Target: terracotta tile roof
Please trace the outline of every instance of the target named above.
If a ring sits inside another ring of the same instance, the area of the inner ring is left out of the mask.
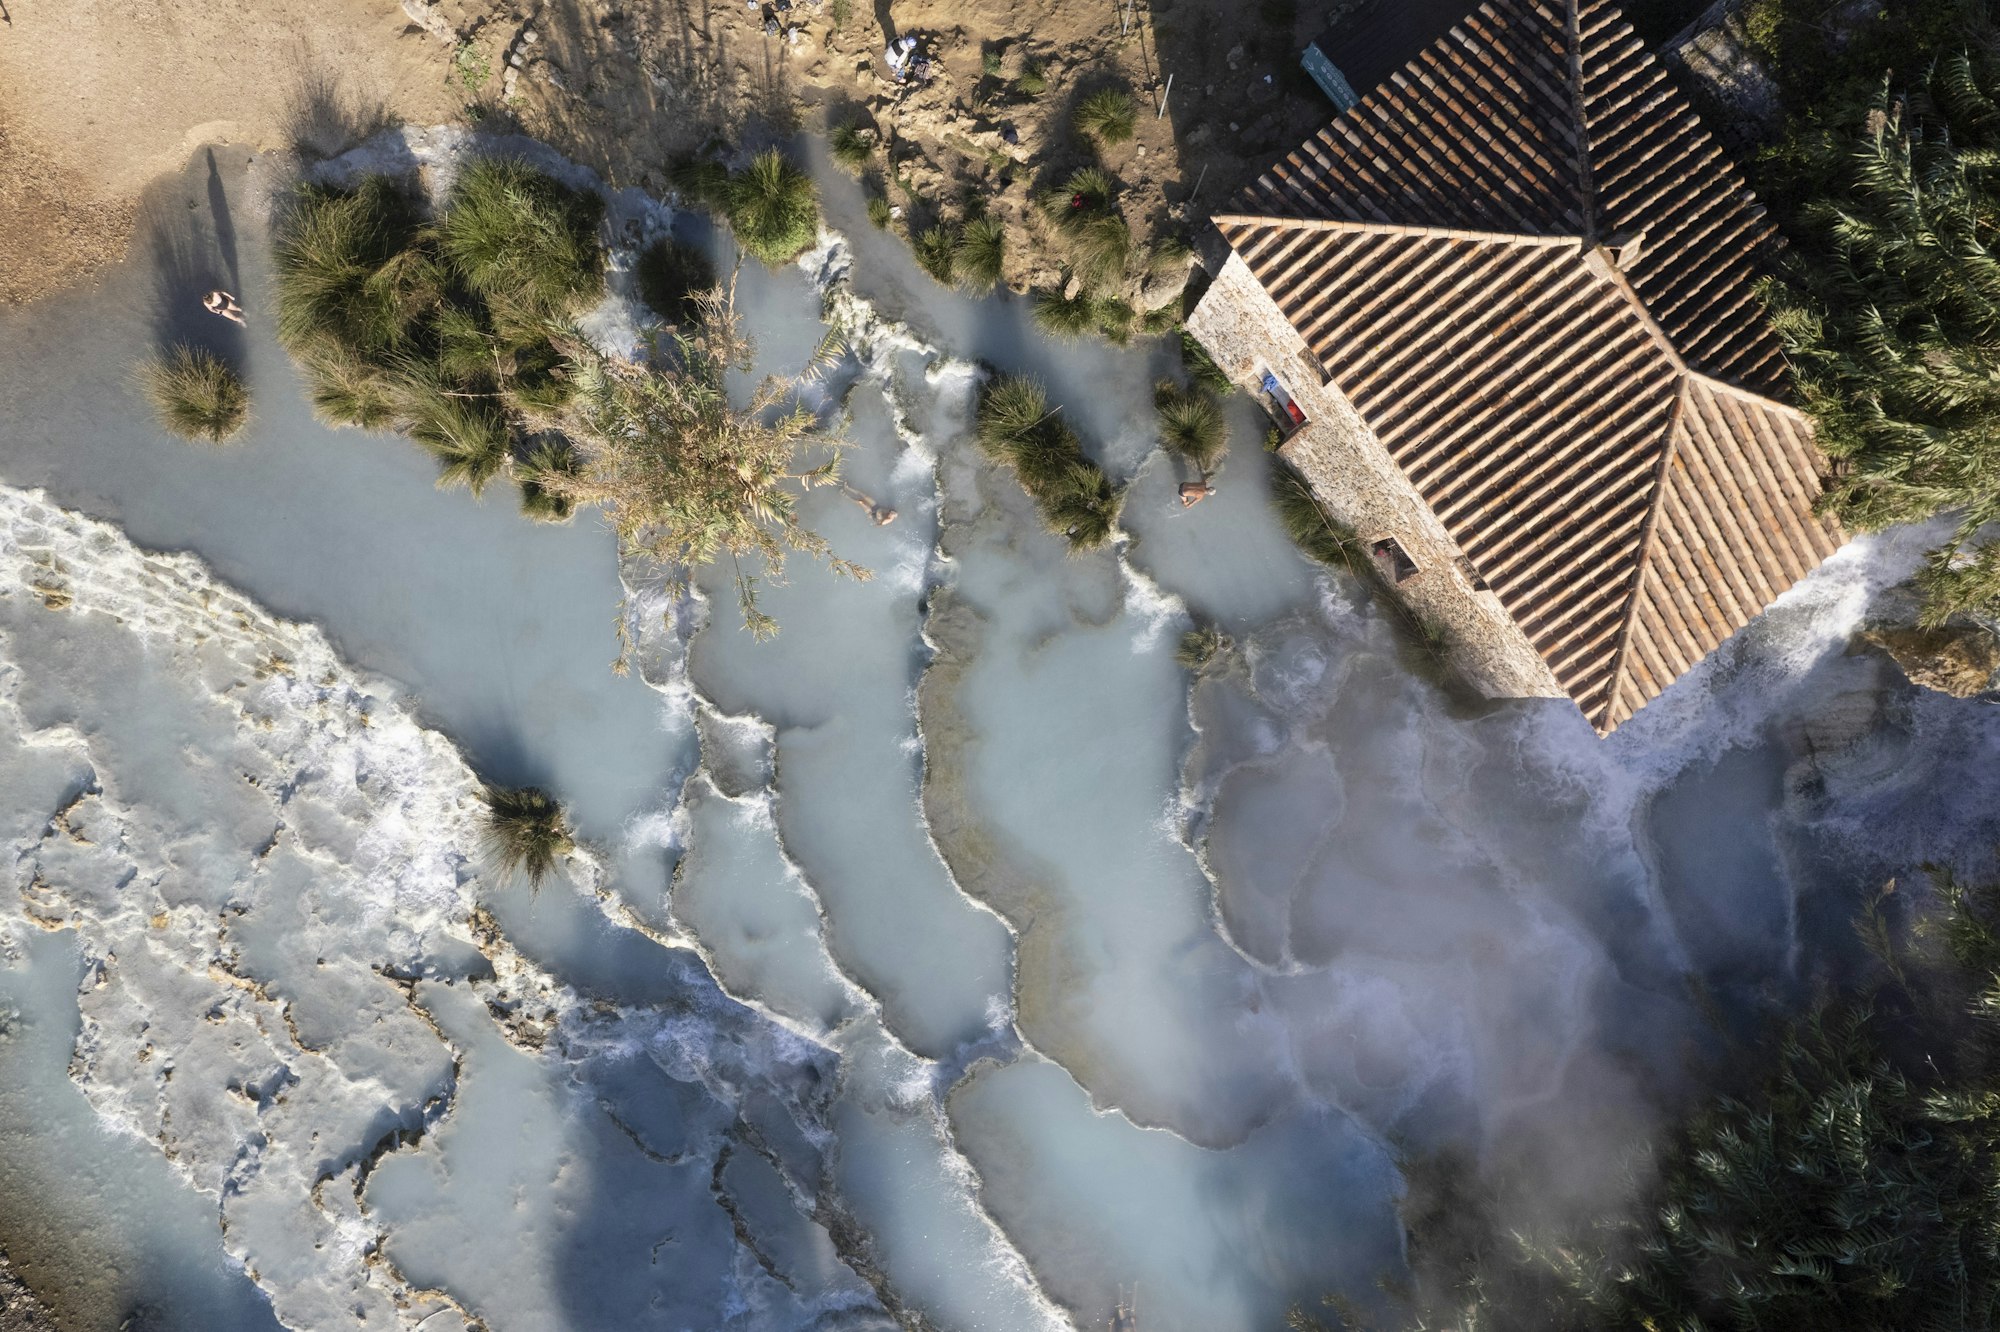
[[[1820,488],[1808,421],[1781,401],[1787,368],[1752,285],[1773,234],[1744,182],[1613,7],[1584,0],[1491,0],[1247,189],[1216,223],[1594,724],[1608,732],[1835,550],[1839,529],[1811,512]]]

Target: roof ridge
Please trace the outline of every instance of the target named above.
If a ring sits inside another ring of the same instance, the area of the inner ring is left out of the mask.
[[[1210,218],[1217,227],[1240,226],[1260,226],[1275,229],[1310,231],[1333,231],[1360,234],[1415,237],[1516,245],[1533,248],[1577,247],[1581,253],[1584,238],[1566,233],[1538,234],[1368,221],[1338,218],[1305,218],[1253,213],[1217,213]]]
[[[1683,371],[1687,377],[1699,381],[1711,391],[1735,398],[1746,403],[1779,413],[1798,423],[1810,426],[1812,422],[1810,415],[1794,405],[1706,373],[1689,366]]]
[[[1690,375],[1684,368],[1678,379],[1675,397],[1664,433],[1664,441],[1654,475],[1647,515],[1635,556],[1631,585],[1627,592],[1604,702],[1599,716],[1589,719],[1601,735],[1610,729],[1608,722],[1617,705],[1628,663],[1632,637],[1642,598],[1642,585],[1656,547],[1669,470],[1678,450],[1678,436],[1681,430],[1689,391]]]
[[[1590,134],[1585,109],[1582,63],[1583,58],[1579,0],[1559,0],[1562,5],[1569,70],[1568,90],[1575,133],[1573,157],[1577,178],[1579,208],[1584,222],[1584,238],[1588,243],[1596,241],[1597,223],[1596,193],[1590,156]]]

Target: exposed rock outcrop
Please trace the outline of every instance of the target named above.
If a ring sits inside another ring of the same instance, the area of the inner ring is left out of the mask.
[[[1911,683],[1965,699],[1994,689],[1996,674],[2000,674],[2000,636],[1983,625],[1967,621],[1955,621],[1931,630],[1911,625],[1880,625],[1864,629],[1859,636],[1860,642],[1879,650],[1894,660]]]

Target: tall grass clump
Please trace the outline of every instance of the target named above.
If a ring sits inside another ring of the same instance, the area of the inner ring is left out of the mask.
[[[603,214],[602,199],[513,160],[488,158],[473,162],[460,174],[438,227],[441,252],[456,274],[486,302],[497,321],[523,328],[565,312],[602,290],[603,255],[596,236]]]
[[[1207,350],[1192,334],[1183,329],[1180,335],[1180,350],[1182,363],[1193,384],[1219,397],[1227,397],[1235,387],[1229,377],[1214,360]]]
[[[1200,674],[1230,651],[1234,645],[1231,636],[1213,624],[1191,629],[1184,633],[1178,643],[1175,655],[1177,663],[1192,672]]]
[[[1074,340],[1091,331],[1096,323],[1094,303],[1087,294],[1069,298],[1060,291],[1044,289],[1036,293],[1031,314],[1037,327],[1047,334],[1065,340]]]
[[[996,379],[982,393],[978,414],[978,439],[989,456],[1013,467],[1030,497],[1035,501],[1049,530],[1067,538],[1073,550],[1088,550],[1103,545],[1114,533],[1123,498],[1102,469],[1084,455],[1079,439],[1047,401],[1045,390],[1035,381],[1018,375]]]
[[[852,122],[846,122],[834,127],[830,135],[831,153],[835,160],[851,174],[859,175],[873,158],[874,140],[870,131]]]
[[[574,850],[574,839],[559,803],[537,787],[509,788],[487,785],[480,794],[486,810],[483,848],[500,876],[525,876],[536,891],[555,870],[559,860]]]
[[[1355,568],[1350,552],[1356,538],[1352,529],[1332,518],[1321,505],[1306,481],[1291,470],[1279,468],[1272,473],[1272,502],[1282,528],[1302,553],[1323,565]]]
[[[238,371],[210,352],[177,343],[164,355],[143,365],[141,373],[142,386],[151,400],[161,425],[179,438],[221,444],[235,437],[245,426],[249,412],[249,393]]]
[[[976,293],[989,292],[997,286],[1003,275],[1005,247],[1005,226],[998,217],[982,216],[968,221],[961,230],[955,246],[954,259],[960,285]]]
[[[438,459],[441,485],[465,485],[476,494],[505,469],[519,437],[556,423],[575,388],[566,355],[555,345],[572,318],[602,292],[601,200],[515,161],[487,159],[467,164],[438,217],[430,220],[400,182],[375,174],[347,191],[309,185],[298,192],[279,221],[274,242],[279,334],[308,377],[315,407],[333,423],[404,431]]]
[[[526,516],[540,522],[563,523],[574,515],[574,502],[561,490],[559,478],[573,478],[578,471],[578,460],[574,449],[565,439],[540,439],[518,463],[516,469],[521,511]]]
[[[818,240],[819,212],[816,188],[808,175],[790,162],[777,147],[759,153],[746,168],[731,175],[723,192],[724,213],[742,248],[769,266],[776,267],[789,263]]]
[[[675,323],[686,323],[699,316],[699,294],[716,288],[717,276],[709,257],[702,250],[671,237],[664,237],[654,242],[641,252],[634,271],[641,299],[658,315]]]
[[[936,281],[947,286],[954,282],[956,241],[951,231],[944,224],[929,226],[912,239],[913,254],[919,266]]]
[[[1072,173],[1045,203],[1077,273],[1087,283],[1098,287],[1121,276],[1132,251],[1131,230],[1117,207],[1117,185],[1109,173],[1098,167],[1083,167]]]
[[[1167,449],[1194,464],[1204,476],[1212,472],[1228,445],[1228,427],[1221,403],[1204,388],[1194,385],[1183,387],[1168,380],[1156,385],[1155,404],[1162,443]]]
[[[1136,102],[1130,93],[1121,88],[1106,87],[1088,95],[1078,104],[1071,123],[1077,132],[1097,139],[1101,144],[1110,145],[1126,142],[1133,138],[1137,112]]]

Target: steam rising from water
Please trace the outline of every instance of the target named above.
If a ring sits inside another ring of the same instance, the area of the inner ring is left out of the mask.
[[[1859,542],[1605,743],[1565,704],[1465,710],[1407,672],[1382,615],[1292,554],[1265,514],[1265,460],[1246,414],[1216,497],[1180,511],[1171,461],[1152,451],[1148,354],[1048,346],[1030,333],[1024,304],[944,295],[861,221],[853,185],[827,177],[828,214],[844,232],[783,276],[745,272],[742,299],[772,369],[798,364],[819,341],[822,306],[847,329],[853,356],[815,402],[847,417],[850,484],[900,517],[878,528],[840,491],[808,495],[801,516],[879,577],[847,583],[802,563],[765,598],[785,632],[761,646],[739,631],[727,596],[667,603],[646,568],[617,570],[648,700],[569,659],[568,604],[619,598],[596,532],[547,533],[440,498],[393,452],[367,455],[352,484],[423,508],[372,524],[367,552],[404,562],[436,618],[401,647],[369,597],[312,591],[314,614],[364,658],[407,651],[423,688],[409,700],[351,670],[315,631],[279,624],[189,561],[148,560],[113,530],[0,489],[0,612],[14,740],[0,767],[19,825],[24,911],[74,933],[89,963],[75,1077],[99,1114],[158,1145],[215,1201],[225,1239],[289,1324],[331,1326],[351,1303],[404,1322],[463,1303],[495,1327],[880,1326],[890,1314],[954,1329],[1095,1326],[1136,1282],[1148,1329],[1260,1327],[1335,1285],[1363,1299],[1400,1260],[1392,1143],[1462,1145],[1532,1169],[1543,1208],[1602,1198],[1672,1092],[1692,977],[1729,1000],[1793,979],[1816,921],[1842,919],[1848,887],[1917,859],[1986,855],[1996,740],[1993,710],[1917,694],[1841,646],[1869,603],[1923,548],[1908,536]],[[1082,435],[1132,487],[1118,547],[1073,559],[969,440],[978,357],[1044,377]],[[224,502],[187,537],[254,594],[299,601],[299,571],[340,561],[341,542],[295,554],[263,539],[264,484],[335,511],[354,437],[318,431],[274,374],[256,382],[266,431],[208,480]],[[510,762],[563,795],[602,855],[535,901],[479,874],[470,771],[417,705],[486,762]],[[55,448],[52,408],[22,383],[27,439],[0,479],[112,485],[128,522],[177,530],[194,498],[148,478],[161,443],[128,423],[78,434],[94,468]],[[475,139],[428,131],[381,142],[348,162],[424,162],[439,182]],[[1191,688],[1172,651],[1192,613],[1223,624],[1239,650]],[[540,609],[521,634],[494,634],[524,593],[490,586],[493,566],[530,550]],[[621,243],[676,225],[671,212],[628,192],[612,211]],[[607,344],[630,340],[633,309],[613,298],[590,323]],[[23,915],[8,959],[24,977],[50,970]],[[436,568],[439,545],[481,550],[467,574]],[[487,699],[522,705],[491,728]]]

